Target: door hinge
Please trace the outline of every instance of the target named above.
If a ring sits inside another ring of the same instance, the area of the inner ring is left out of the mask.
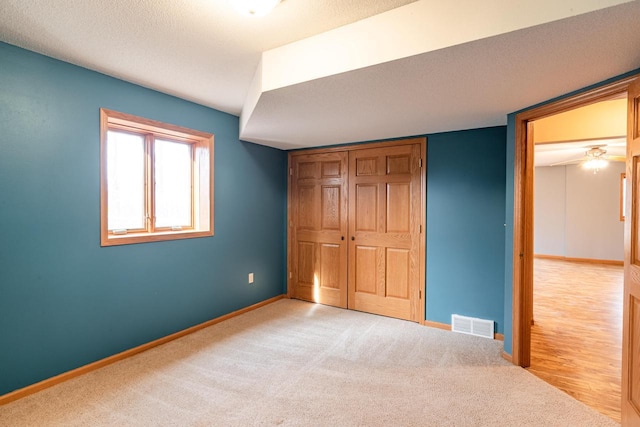
[[[291,271],[289,274],[289,278],[292,279],[293,278],[293,274]]]
[[[422,225],[419,225],[419,233],[422,233]]]
[[[422,299],[421,289],[420,291],[419,289],[419,299]]]
[[[290,168],[289,173],[290,171],[290,176],[293,176],[293,168]]]
[[[423,160],[421,159],[419,159],[419,167],[422,168],[423,164]]]

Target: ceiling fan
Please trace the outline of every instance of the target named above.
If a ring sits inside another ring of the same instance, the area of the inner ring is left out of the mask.
[[[603,147],[607,147],[606,143],[605,145],[594,145],[583,147],[587,149],[579,157],[560,162],[550,164],[550,166],[555,166],[575,164],[581,164],[583,168],[594,171],[595,174],[600,169],[606,167],[609,161],[621,161],[623,162],[627,159],[623,156],[613,156],[607,155],[607,150]]]

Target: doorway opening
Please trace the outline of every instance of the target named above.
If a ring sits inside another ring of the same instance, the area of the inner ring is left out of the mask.
[[[531,366],[531,340],[532,324],[534,320],[533,305],[534,251],[534,158],[534,121],[582,107],[626,95],[637,76],[631,76],[542,106],[525,111],[516,115],[515,122],[514,208],[513,273],[512,363],[525,367]]]
[[[611,99],[532,121],[534,148],[534,241],[533,322],[531,330],[531,357],[530,372],[596,410],[620,423],[620,400],[624,233],[624,220],[621,201],[621,178],[625,174],[627,101],[625,96]]]

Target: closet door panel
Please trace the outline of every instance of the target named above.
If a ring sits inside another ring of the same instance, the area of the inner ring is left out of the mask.
[[[386,296],[407,300],[410,296],[410,279],[411,275],[410,254],[410,250],[405,249],[387,248],[386,253]]]
[[[347,230],[347,155],[343,152],[292,156],[290,181],[292,200],[290,200],[290,240],[291,260],[290,293],[292,297],[325,304],[347,308],[347,250],[345,237]]]
[[[349,281],[348,307],[352,309],[417,321],[419,312],[420,268],[419,262],[420,244],[421,187],[420,144],[357,150],[349,152],[349,215],[352,219],[349,224]]]

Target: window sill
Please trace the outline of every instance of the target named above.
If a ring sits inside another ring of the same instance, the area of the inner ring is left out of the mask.
[[[163,241],[195,238],[208,237],[213,236],[213,231],[191,230],[181,230],[179,231],[167,231],[152,233],[132,233],[120,235],[110,235],[105,239],[101,239],[101,246],[112,246],[132,244]]]

